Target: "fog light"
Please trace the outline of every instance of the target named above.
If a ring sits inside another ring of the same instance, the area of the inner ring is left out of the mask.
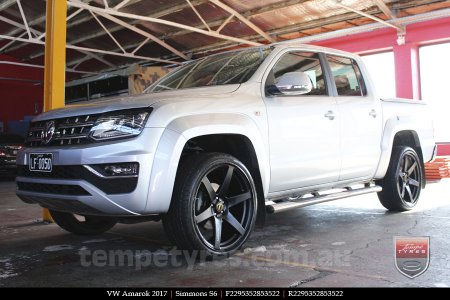
[[[139,173],[139,164],[135,162],[130,163],[122,163],[110,164],[88,165],[84,165],[88,170],[100,177],[114,178],[115,177],[137,177]]]
[[[131,164],[115,165],[107,165],[103,167],[104,171],[104,173],[108,176],[116,176],[137,175],[138,173],[138,164],[136,163],[129,163]]]

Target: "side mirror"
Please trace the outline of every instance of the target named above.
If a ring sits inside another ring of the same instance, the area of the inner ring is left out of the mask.
[[[313,87],[310,78],[306,73],[302,72],[288,72],[281,76],[280,80],[275,85],[279,92],[278,94],[287,95],[301,95],[310,93]]]

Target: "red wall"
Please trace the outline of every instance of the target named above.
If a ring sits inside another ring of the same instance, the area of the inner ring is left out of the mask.
[[[43,84],[42,84],[44,73],[43,69],[10,65],[7,65],[0,63],[0,121],[3,122],[5,131],[7,131],[7,125],[8,121],[15,121],[22,120],[24,116],[29,116],[36,115],[35,110],[36,103],[38,107],[38,112],[42,112],[43,102]],[[20,61],[5,55],[0,54],[0,61],[7,61],[18,62]],[[25,82],[1,79],[4,78],[12,78],[32,80],[37,81],[41,81],[41,83],[33,82]]]
[[[447,17],[424,22],[416,23],[406,26],[406,40],[404,45],[399,46],[397,43],[397,33],[395,29],[389,28],[376,30],[371,32],[356,34],[339,38],[315,42],[313,44],[361,54],[368,53],[374,53],[388,50],[392,50],[394,54],[396,77],[396,83],[397,97],[416,99],[420,99],[420,79],[419,58],[418,51],[420,46],[423,45],[450,41],[450,17]],[[443,156],[450,156],[450,143],[438,144],[438,155]]]
[[[397,34],[395,29],[389,28],[363,33],[316,42],[312,44],[358,53],[365,53],[376,52],[381,50],[392,49],[397,46]],[[450,17],[411,24],[406,26],[406,44],[413,44],[420,45],[450,40]]]
[[[362,53],[366,53],[377,52],[385,50],[392,50],[394,55],[397,97],[421,100],[420,81],[419,58],[419,46],[426,44],[441,42],[450,40],[450,17],[446,17],[424,22],[411,24],[406,26],[406,40],[404,45],[397,45],[397,30],[390,28],[376,30],[371,32],[356,34],[340,38],[331,39],[317,42],[314,44],[334,48],[351,52]]]
[[[438,144],[438,147],[437,156],[450,156],[450,143],[441,143],[443,144]]]

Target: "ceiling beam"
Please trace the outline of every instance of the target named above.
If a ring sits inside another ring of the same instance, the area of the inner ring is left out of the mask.
[[[268,13],[276,12],[277,10],[284,9],[310,1],[311,0],[288,0],[254,9],[241,13],[241,15],[249,20],[260,15]],[[189,3],[183,3],[169,7],[165,7],[148,15],[150,17],[159,18],[190,7]],[[208,27],[220,27],[216,30],[219,32],[224,28],[221,26],[229,23],[233,16],[231,14],[229,17],[209,22],[208,21],[206,26],[202,23],[196,25],[197,28],[204,29]],[[90,34],[86,34],[79,38],[69,41],[72,44],[76,44],[84,42],[88,40],[103,36],[106,34],[102,29],[98,31]],[[177,36],[192,33],[188,30],[175,30],[158,37],[159,39],[164,40]],[[194,7],[206,3],[210,0],[190,0],[190,2]],[[39,51],[29,56],[24,60],[30,60],[43,55],[43,51]],[[120,25],[109,28],[111,33],[124,29]],[[138,19],[127,23],[133,25],[141,23]],[[91,20],[91,17],[80,19],[84,21]],[[73,23],[69,23],[68,28],[72,27]],[[127,6],[132,5],[133,2],[127,4]],[[123,48],[126,48],[125,44]]]
[[[87,55],[84,55],[86,56],[71,61],[66,63],[66,66],[71,67],[74,69],[76,69],[80,64],[84,62],[93,59]]]
[[[121,49],[123,53],[126,53],[122,46],[114,36],[110,33],[106,27],[94,13],[90,11],[90,12],[93,17],[97,22],[109,36],[117,46]],[[105,4],[106,7],[108,5],[106,1]]]
[[[29,38],[31,39],[32,37],[31,32],[29,27],[28,22],[23,10],[20,0],[16,0],[17,2],[22,19],[23,23],[25,27]]]
[[[34,19],[29,21],[29,27],[39,25],[45,22],[46,18],[46,17],[45,13]],[[4,34],[9,36],[13,36],[20,32],[21,30],[20,28],[16,28]],[[74,17],[80,13],[84,9],[79,9],[67,17],[67,21],[71,20]],[[23,47],[27,44],[22,43],[14,47],[8,49],[4,52],[14,51]],[[85,0],[86,3],[92,2],[94,0]],[[37,39],[40,39],[46,35],[44,34]]]
[[[284,27],[269,31],[269,35],[282,35],[320,27],[350,20],[357,20],[363,18],[359,15],[351,12],[339,16],[335,16],[316,20],[305,23],[300,23],[285,27]],[[238,45],[225,41],[224,41],[210,45],[191,49],[192,53],[199,55],[214,50],[226,49]],[[394,3],[392,6],[399,10],[406,9],[417,6],[430,4],[430,2],[426,0],[414,0],[412,1]],[[365,12],[377,15],[382,13],[378,7],[374,6]],[[124,45],[124,49],[131,49],[142,44],[142,42],[138,42],[133,44]],[[260,35],[252,35],[244,37],[251,40],[253,39],[257,40],[260,39]],[[433,0],[432,3],[438,3],[443,1]],[[165,57],[165,59],[173,59],[170,57]],[[291,3],[294,1],[286,1]],[[262,8],[266,10],[266,7]],[[75,59],[74,63],[77,63]],[[116,52],[118,49],[115,49]]]
[[[274,29],[267,32],[272,36],[278,36],[302,31],[346,21],[349,20],[353,20],[362,19],[361,15],[350,12],[344,14],[315,20],[307,22],[300,22],[296,24]],[[199,54],[210,51],[224,49],[239,45],[236,43],[231,43],[227,41],[223,41],[189,50],[190,53]],[[268,6],[259,9],[253,10],[243,13],[247,18],[261,14],[272,12],[282,8],[281,4],[274,5]],[[406,9],[417,6],[428,4],[429,0],[412,0],[414,1],[401,2],[395,4],[396,9]],[[169,33],[164,37],[168,38],[181,34],[189,33],[189,31],[182,30]],[[365,12],[376,15],[382,13],[378,7],[375,6]],[[124,49],[133,49],[143,43],[140,41],[132,44],[124,45]],[[310,0],[290,0],[284,2],[290,5],[294,5]],[[253,40],[261,39],[259,35],[250,35],[243,38]],[[112,49],[112,51],[119,51],[119,49]],[[442,2],[438,0],[435,0],[432,2]],[[221,22],[217,22],[217,26],[219,26]],[[168,58],[169,59],[173,59],[173,57]]]
[[[261,8],[254,9],[241,13],[242,16],[249,20],[263,14],[273,13],[281,9],[287,9],[294,6],[310,1],[311,0],[286,0],[288,1],[283,1],[273,4],[265,6]],[[220,27],[216,30],[220,32],[223,28],[219,28],[225,23],[226,24],[230,22],[229,18],[234,16],[230,15],[230,17],[225,18],[208,22],[207,25],[211,28]],[[165,34],[164,37],[166,39],[173,37],[190,33],[190,31],[184,30],[175,30],[177,31],[172,31]],[[203,29],[207,28],[203,24],[198,24],[196,27]]]
[[[26,27],[22,24],[15,21],[2,16],[0,16],[0,21],[2,21],[19,28],[22,30],[26,30]],[[82,50],[78,51],[90,56],[93,58],[111,67],[114,66],[114,65],[107,61],[103,58],[93,53],[86,53],[86,52]],[[15,41],[21,41],[23,42],[25,40],[31,42],[29,43],[33,43],[34,40],[43,42],[41,40],[37,39],[30,38],[26,39],[18,38],[20,39],[14,39],[14,37],[8,36],[9,38],[4,37],[7,35],[2,35],[3,38]],[[40,35],[43,33],[39,31],[31,28],[30,29],[30,30],[33,34]],[[45,42],[42,43],[45,45]]]
[[[66,48],[76,50],[85,53],[93,52],[94,53],[100,53],[106,55],[110,55],[129,58],[141,60],[146,60],[159,62],[169,64],[180,64],[179,62],[168,60],[150,57],[135,55],[128,53],[120,53],[109,51],[84,47],[66,44]],[[45,45],[45,42],[35,39],[27,39],[2,35],[0,35],[0,39],[5,39],[18,41],[28,43],[43,45]]]
[[[67,29],[86,22],[92,20],[91,16],[88,15],[81,18],[79,18],[67,24]],[[39,25],[45,22],[46,16],[44,14],[40,16],[29,22],[29,26]],[[142,0],[129,0],[124,2],[121,7],[126,7],[134,4]],[[27,45],[22,43],[21,44],[5,50],[5,52],[14,51],[21,48]],[[67,22],[77,15],[85,9],[79,9],[67,17]],[[15,35],[21,31],[18,29],[14,29],[4,34],[10,36]],[[112,33],[118,29],[122,29],[120,26],[109,31]],[[35,56],[38,57],[44,55],[43,51],[39,51],[39,55]],[[89,3],[95,0],[83,0],[84,3]],[[107,34],[103,31],[99,31],[101,34]],[[17,0],[12,0],[13,5]],[[29,61],[29,58],[25,59]],[[0,7],[3,5],[5,4],[1,4]],[[41,36],[38,38],[42,38]],[[204,1],[208,0],[201,0]],[[77,43],[72,43],[75,44]]]
[[[186,0],[186,1],[197,16],[203,24],[204,24],[208,31],[211,31],[211,29],[208,25],[204,19],[195,7],[190,1],[191,0]]]
[[[100,15],[109,20],[124,27],[152,40],[173,53],[186,60],[189,60],[187,56],[180,51],[171,46],[164,41],[149,33],[134,26],[130,25],[122,20],[110,15],[101,13],[98,15]]]
[[[121,8],[129,2],[131,1],[129,0],[124,0],[122,1],[118,4],[115,6],[114,7],[115,10],[117,10]]]
[[[319,19],[304,23],[300,23],[292,25],[287,27],[283,27],[269,31],[269,35],[281,35],[310,29],[315,28],[319,26],[328,25],[344,21],[348,19],[359,19],[362,17],[360,15],[353,13],[347,13],[343,15],[334,16],[329,18],[325,18]],[[239,45],[236,43],[230,43],[227,41],[220,42],[204,46],[189,50],[191,52],[195,54],[207,51],[211,51],[220,48],[224,49]],[[267,13],[269,8],[266,7],[262,9],[253,10],[251,13],[257,15],[263,13]],[[124,49],[129,49],[137,47],[142,43],[138,42],[132,44],[124,45]],[[245,39],[256,40],[260,39],[260,35],[250,35],[244,37]],[[376,14],[382,12],[377,8],[372,9],[368,12]],[[292,3],[297,3],[300,1],[285,1],[290,3],[290,5],[296,5]],[[281,8],[279,4],[275,7],[271,7],[272,9],[277,10]],[[118,51],[121,49],[112,49],[112,51]],[[172,36],[170,33],[166,37],[168,38]],[[178,35],[177,32],[173,32],[174,35]],[[189,33],[189,31],[182,31],[185,33]],[[301,0],[304,2],[310,0]],[[415,0],[418,1],[426,1],[424,0]],[[249,14],[249,12],[243,14]],[[174,57],[170,58],[173,59]]]
[[[209,31],[201,29],[191,26],[175,22],[152,17],[150,17],[134,14],[126,13],[118,11],[111,9],[107,9],[99,7],[96,7],[79,2],[76,2],[69,0],[68,5],[79,8],[84,8],[92,11],[98,13],[108,14],[113,16],[127,18],[127,19],[145,21],[173,27],[187,30],[220,39],[256,46],[261,44],[257,42],[248,41],[243,39],[231,36],[221,34],[213,31]]]
[[[181,4],[165,7],[159,10],[154,11],[148,15],[149,17],[158,18],[165,16],[184,9],[189,8],[189,4],[185,3],[181,3]],[[77,44],[99,37],[103,36],[106,34],[102,29],[93,33],[87,34],[73,40],[68,42],[72,44]],[[92,18],[89,14],[89,16],[78,19],[66,25],[68,29],[75,26],[92,20]],[[30,60],[40,56],[44,55],[43,51],[39,51],[24,59],[26,60]],[[109,28],[109,32],[112,33],[125,29],[120,25]],[[191,0],[192,5],[198,5],[203,4],[208,2],[208,0]],[[131,0],[131,2],[127,2],[123,7],[129,6],[141,0]],[[141,23],[141,21],[137,20],[132,20],[127,24],[134,25]],[[88,1],[85,2],[88,3]],[[45,21],[45,15],[44,18]]]
[[[182,4],[172,5],[166,6],[160,9],[155,9],[152,13],[148,15],[150,17],[159,18],[182,10],[190,6],[186,3],[180,3]],[[88,15],[78,19],[68,24],[68,28],[71,28],[89,21],[91,21],[91,17]],[[132,0],[124,4],[123,7],[120,7],[121,10],[126,11],[126,7],[130,6],[142,0]],[[192,5],[199,5],[208,2],[208,0],[191,0]],[[130,24],[133,25],[137,24],[141,21],[131,21]],[[114,7],[115,10],[120,10]]]
[[[274,42],[276,41],[260,28],[241,14],[229,6],[218,0],[208,0],[212,3],[229,13],[234,16],[257,33],[270,42]],[[208,26],[207,24],[204,25]]]
[[[352,12],[356,13],[380,23],[388,27],[391,27],[395,29],[399,32],[404,32],[405,29],[397,25],[386,21],[363,11],[355,9],[349,6],[342,4],[342,0],[336,0],[335,3],[338,6]]]
[[[7,61],[1,61],[0,64],[12,65],[28,67],[44,69],[45,67],[42,65],[38,65],[32,64],[22,63]],[[82,71],[79,71],[74,69],[68,68],[66,68],[66,71],[69,72],[84,74],[92,75],[99,74],[95,72]]]
[[[244,17],[250,20],[250,19],[262,14],[274,12],[280,9],[287,8],[306,2],[311,0],[288,0],[286,1],[281,1],[281,3],[277,3],[265,6],[261,8],[250,10],[240,14]],[[206,29],[216,27],[220,27],[223,23],[227,24],[231,16],[229,17],[208,22],[207,21],[207,26],[202,23],[197,24],[196,27],[202,29]],[[166,9],[160,12],[156,12],[148,16],[158,18],[183,9],[189,7],[188,3],[185,5],[181,4],[174,7],[174,12],[170,9]],[[165,39],[172,37],[187,34],[192,32],[188,30],[174,30],[176,31],[169,32],[160,37]],[[83,41],[94,38],[104,35],[104,31],[100,31],[91,35],[87,35],[79,39],[72,41],[72,43],[76,44]],[[208,2],[208,0],[190,0],[191,4],[195,6]],[[123,28],[119,26],[110,29],[110,32],[114,32]],[[139,23],[139,21],[132,21],[128,23],[133,25]]]
[[[347,21],[362,19],[361,15],[351,12],[346,13],[325,18],[322,18],[307,22],[301,22],[288,26],[278,28],[268,31],[268,34],[272,36],[280,36],[293,33],[300,33],[303,31],[325,26]],[[239,44],[223,41],[216,43],[191,49],[189,50],[194,54],[201,54],[219,49],[225,49],[236,46]],[[428,5],[430,0],[411,0],[413,1],[399,2],[395,4],[395,8],[400,10],[422,5]],[[366,10],[366,13],[377,15],[383,12],[376,6]],[[260,39],[260,35],[249,35],[242,38],[252,40],[256,40]],[[435,0],[434,3],[441,2],[441,1]]]
[[[27,30],[27,29],[25,25],[21,23],[15,21],[11,19],[7,18],[3,16],[0,16],[0,21],[2,21],[16,27],[21,31],[25,30],[26,32]],[[30,32],[31,32],[37,35],[41,34],[41,32],[37,30],[35,30],[31,28],[29,28]]]
[[[395,20],[396,18],[396,17],[391,10],[384,1],[385,0],[373,0],[374,2],[386,16],[390,19]]]
[[[16,2],[16,0],[5,0],[7,1],[2,1],[4,2],[0,4],[0,11],[2,11],[9,8],[11,6],[15,4]]]
[[[136,53],[135,49],[142,47],[142,41],[138,41],[140,42],[135,42],[137,43],[123,45],[123,48],[129,52],[129,53],[134,54]],[[86,61],[85,60],[81,58],[76,58],[78,59],[70,60],[66,63],[69,65],[74,65],[82,60],[82,61]],[[113,48],[115,49],[110,49],[110,51],[115,52],[121,51],[120,50],[120,48]],[[176,59],[175,55],[174,57],[170,59]],[[100,54],[99,54],[100,56],[102,55]]]
[[[131,53],[135,54],[140,49],[147,43],[150,41],[150,38],[147,38],[135,48],[133,50]]]
[[[346,14],[329,18],[316,20],[311,22],[295,24],[293,25],[275,29],[275,30],[268,31],[268,34],[273,36],[286,34],[323,26],[354,19],[360,19],[362,16],[355,13],[346,13]],[[242,13],[246,18],[250,18],[259,13],[267,13],[285,8],[285,4],[295,5],[309,0],[289,0],[287,1],[280,1],[284,4],[278,4],[278,7],[270,6]],[[416,6],[425,5],[433,3],[438,3],[443,1],[433,1],[415,0],[413,1],[397,1],[389,6],[398,9],[404,9]],[[224,41],[195,49],[190,49],[195,53],[197,53],[214,49],[234,46],[238,44],[230,41]],[[164,38],[189,33],[192,31],[186,30],[177,30],[169,33],[164,36]],[[380,8],[375,6],[363,12],[370,14],[377,15],[382,12]],[[142,45],[142,41],[129,45],[122,45],[126,49],[134,49],[140,45]],[[257,35],[252,35],[244,37],[243,38],[253,41],[261,39],[259,34]],[[215,22],[217,27],[223,24],[222,20],[216,20],[218,21],[208,22],[208,26],[215,27],[210,24]],[[204,28],[205,24],[200,24],[199,28]],[[141,22],[142,21],[133,21],[127,23]],[[190,1],[194,4],[194,0]]]
[[[219,28],[215,30],[218,32],[220,32],[234,17],[235,16],[231,15],[219,26]]]
[[[4,50],[9,47],[16,42],[13,40],[12,40],[0,48],[0,53],[3,53]],[[27,32],[26,31],[24,32],[17,37],[21,38],[26,35],[27,35]]]

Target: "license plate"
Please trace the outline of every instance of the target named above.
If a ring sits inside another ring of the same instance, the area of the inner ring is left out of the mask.
[[[46,172],[51,172],[52,170],[53,154],[49,153],[30,153],[29,156],[29,171]]]

